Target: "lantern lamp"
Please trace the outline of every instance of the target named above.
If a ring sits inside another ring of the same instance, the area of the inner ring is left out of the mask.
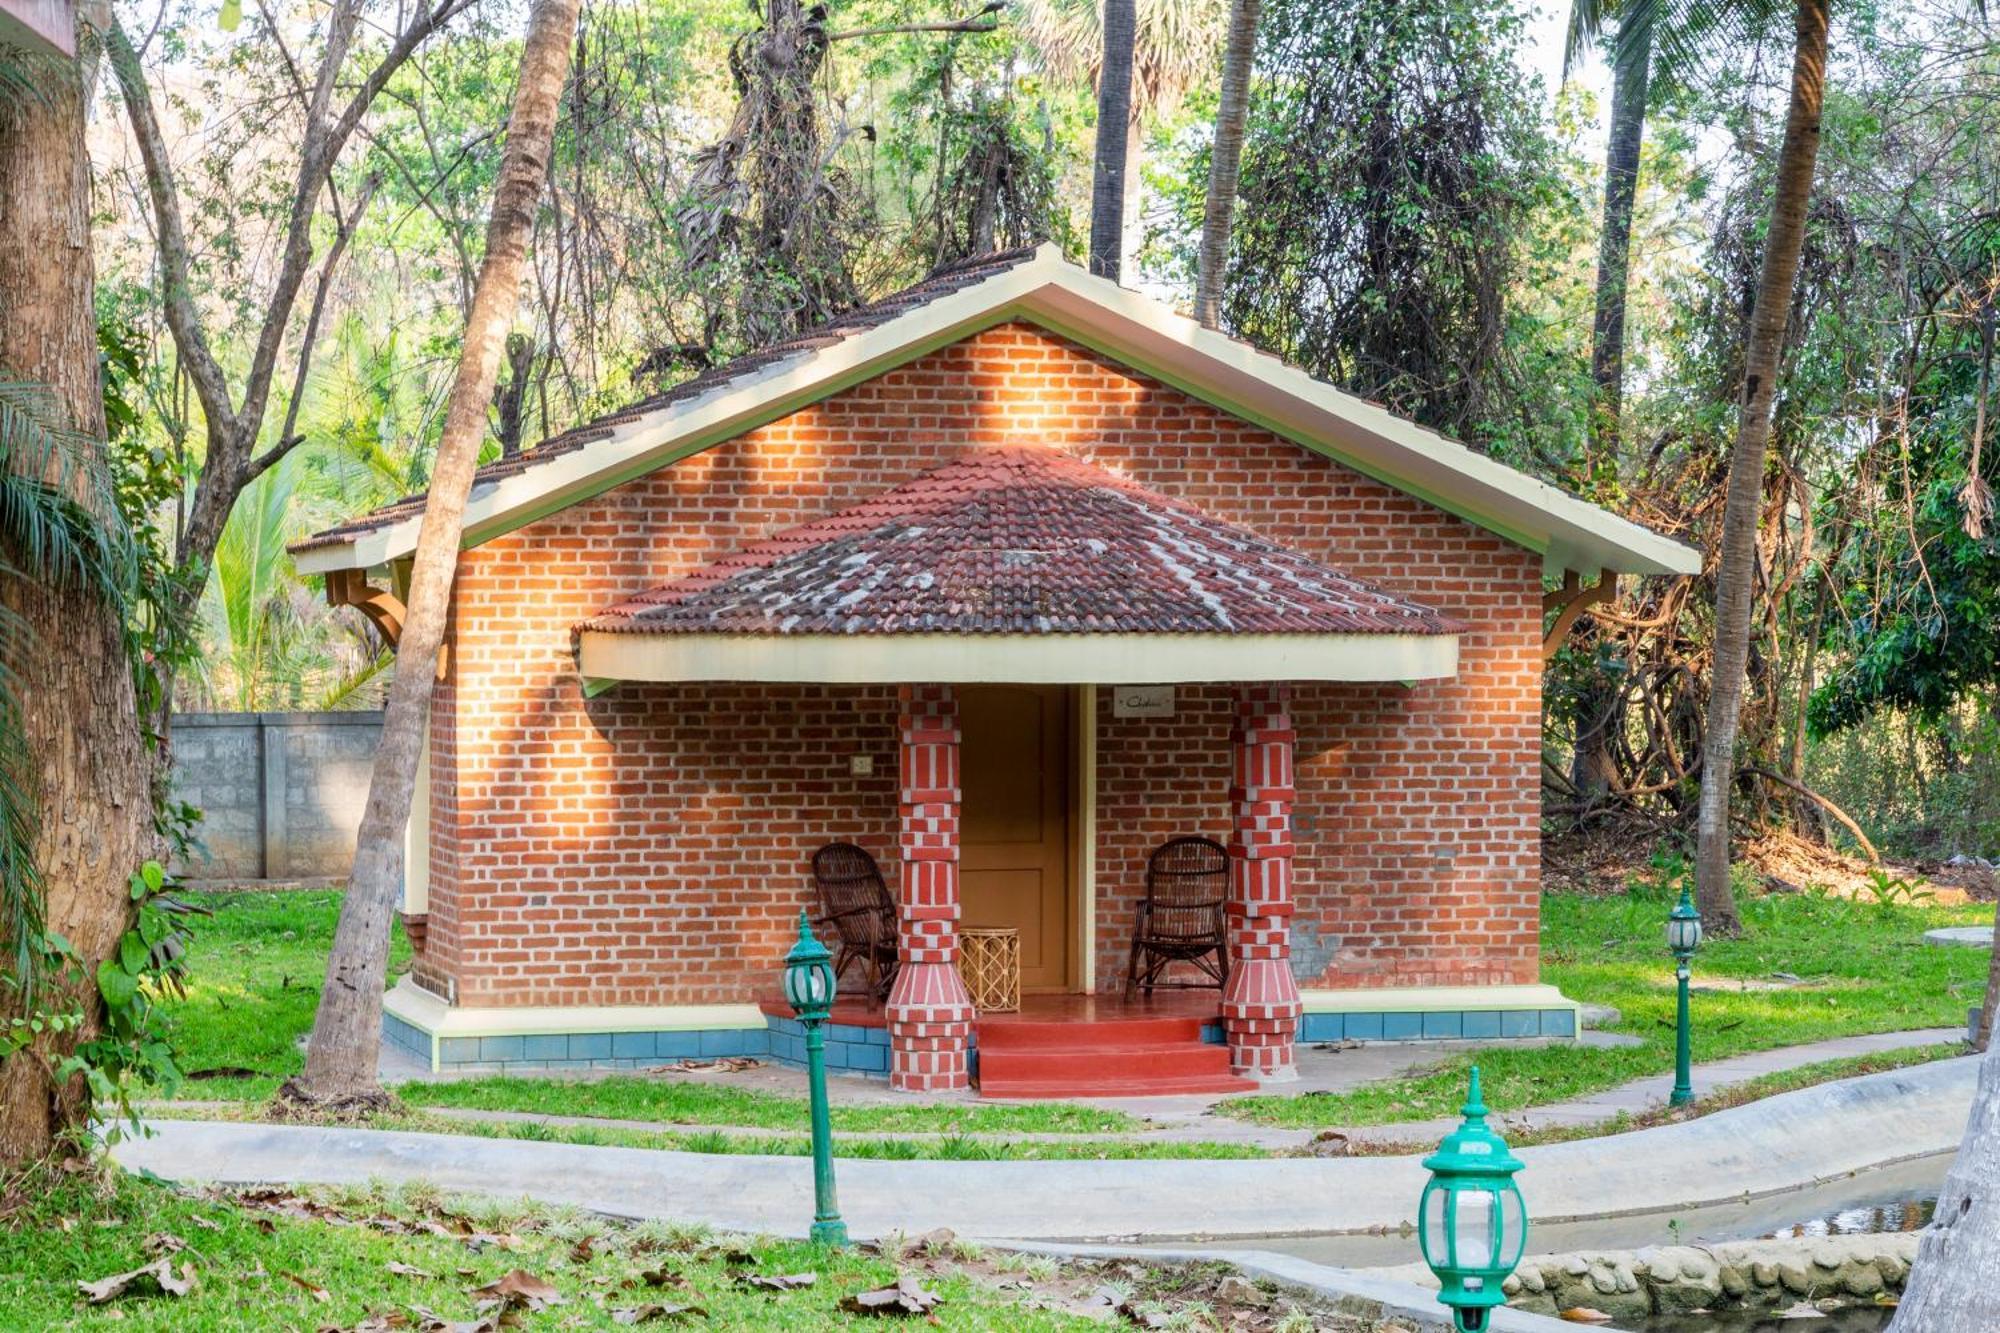
[[[1528,1228],[1524,1201],[1513,1177],[1524,1165],[1486,1123],[1478,1069],[1473,1067],[1462,1122],[1422,1164],[1432,1173],[1419,1202],[1419,1244],[1426,1262],[1441,1283],[1440,1301],[1453,1309],[1454,1325],[1462,1333],[1479,1333],[1488,1328],[1492,1310],[1506,1301],[1501,1286],[1524,1254]]]
[[[800,936],[786,958],[783,983],[787,1001],[802,1022],[815,1023],[827,1019],[837,991],[831,953],[812,933],[806,913],[802,910],[800,916]]]
[[[1669,1107],[1688,1105],[1694,1101],[1691,1074],[1690,963],[1701,942],[1703,933],[1700,915],[1691,898],[1689,888],[1684,883],[1678,903],[1669,913],[1666,931],[1668,945],[1676,961],[1677,998],[1676,1047],[1676,1080],[1669,1098]]]
[[[830,951],[814,936],[805,910],[800,911],[798,940],[785,959],[783,982],[786,998],[804,1028],[808,1071],[816,1212],[808,1235],[816,1243],[837,1247],[847,1245],[847,1230],[838,1210],[832,1155],[829,1100],[826,1079],[824,1022],[830,1015],[836,992],[836,975]]]

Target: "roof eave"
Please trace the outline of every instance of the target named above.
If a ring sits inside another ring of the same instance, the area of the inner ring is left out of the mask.
[[[1469,521],[1579,573],[1686,574],[1700,572],[1700,553],[1323,383],[1288,365],[1066,262],[1053,245],[1044,245],[1033,258],[831,346],[798,353],[708,394],[617,426],[606,439],[477,488],[467,507],[462,545],[472,546],[756,427],[980,330],[1017,318],[1036,323]],[[380,564],[414,550],[421,514],[332,543],[298,548],[294,555],[302,574]]]

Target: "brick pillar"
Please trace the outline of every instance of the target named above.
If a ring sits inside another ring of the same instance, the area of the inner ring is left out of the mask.
[[[969,1040],[974,1009],[958,972],[960,733],[956,701],[950,685],[907,685],[900,688],[900,852],[902,888],[898,924],[899,969],[886,1006],[892,1050],[890,1085],[901,1090],[923,1091],[969,1087]]]
[[[1291,883],[1294,732],[1287,708],[1288,688],[1280,684],[1241,684],[1237,691],[1237,714],[1233,734],[1231,873],[1228,913],[1230,924],[1230,971],[1222,1002],[1223,1024],[1235,1073],[1267,1081],[1295,1079],[1294,1040],[1302,1005],[1290,965],[1290,923],[1294,908]]]

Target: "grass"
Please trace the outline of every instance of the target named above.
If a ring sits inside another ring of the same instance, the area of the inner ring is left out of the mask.
[[[1530,1130],[1507,1129],[1505,1135],[1508,1145],[1516,1148],[1602,1137],[1690,1120],[1774,1096],[1840,1080],[1903,1069],[1965,1054],[1965,1048],[1957,1043],[1912,1047],[1815,1063],[1746,1080],[1711,1094],[1699,1095],[1692,1105],[1680,1108],[1658,1107],[1637,1115],[1625,1112],[1595,1124],[1553,1124]],[[1352,1155],[1399,1155],[1434,1149],[1435,1143],[1427,1140],[1398,1143],[1372,1140],[1351,1145]]]
[[[829,1251],[801,1243],[711,1236],[699,1228],[620,1224],[572,1210],[444,1198],[419,1187],[278,1192],[201,1195],[120,1173],[107,1178],[47,1171],[37,1179],[16,1183],[0,1233],[0,1295],[8,1329],[109,1328],[197,1333],[355,1327],[370,1315],[403,1319],[374,1327],[419,1327],[418,1307],[449,1320],[475,1319],[478,1288],[518,1268],[556,1288],[563,1301],[540,1311],[521,1310],[507,1328],[563,1330],[620,1328],[615,1312],[654,1303],[700,1307],[706,1319],[654,1318],[646,1327],[783,1328],[881,1327],[882,1319],[841,1312],[842,1297],[895,1282],[901,1265],[864,1250]],[[924,1283],[943,1297],[928,1324],[948,1329],[1057,1333],[1102,1325],[1061,1313],[1033,1309],[1026,1298],[974,1279],[950,1256],[925,1256],[917,1267]],[[126,1295],[100,1306],[85,1305],[75,1284],[142,1267],[164,1251],[174,1266],[193,1265],[196,1286],[184,1297],[167,1296],[143,1281]],[[774,1293],[748,1286],[744,1276],[808,1273],[818,1275],[813,1285]]]
[[[1695,962],[1696,986],[1726,978],[1770,983],[1782,971],[1804,983],[1767,990],[1697,992],[1692,1052],[1696,1062],[1856,1034],[1963,1025],[1966,1009],[1982,995],[1987,962],[1985,951],[1926,946],[1921,935],[1931,927],[1990,923],[1992,906],[1888,906],[1806,893],[1744,899],[1742,937],[1706,941]],[[1467,1067],[1479,1064],[1487,1103],[1499,1113],[1578,1097],[1673,1069],[1674,978],[1661,935],[1669,901],[1664,891],[1637,885],[1628,895],[1602,897],[1549,893],[1543,900],[1543,978],[1574,1000],[1615,1006],[1622,1018],[1608,1030],[1638,1037],[1637,1047],[1496,1047],[1445,1056],[1426,1071],[1342,1093],[1251,1097],[1226,1102],[1221,1111],[1237,1119],[1295,1128],[1381,1124],[1453,1115],[1463,1100]]]
[[[537,1113],[653,1122],[665,1125],[723,1126],[801,1132],[809,1129],[809,1112],[804,1100],[758,1090],[615,1075],[580,1083],[573,1079],[492,1076],[401,1088],[398,1093],[412,1105]],[[1012,1105],[929,1105],[833,1106],[833,1128],[849,1132],[998,1134],[1013,1133],[1095,1133],[1140,1131],[1144,1124],[1126,1113],[1062,1103]]]
[[[303,1053],[298,1043],[312,1025],[341,895],[333,891],[188,893],[184,895],[213,909],[214,917],[199,919],[191,952],[187,999],[162,1005],[167,1032],[182,1069],[188,1073],[243,1068],[248,1076],[189,1079],[178,1092],[181,1097],[267,1100],[283,1080],[302,1069]],[[399,976],[409,966],[410,950],[398,922],[393,928],[389,976]]]
[[[370,1116],[366,1128],[596,1146],[613,1146],[725,1155],[809,1156],[811,1140],[804,1135],[741,1133],[712,1128],[684,1131],[461,1118],[419,1108]],[[834,1151],[837,1157],[882,1160],[1026,1161],[1031,1160],[1175,1160],[1265,1157],[1285,1155],[1246,1145],[1140,1138],[1124,1140],[1014,1140],[947,1134],[921,1137],[837,1137]],[[170,1112],[176,1118],[254,1121],[264,1118],[261,1103],[198,1108],[186,1107]]]
[[[168,1030],[186,1072],[246,1069],[242,1076],[190,1078],[176,1093],[182,1099],[263,1102],[303,1064],[299,1043],[311,1027],[339,903],[337,891],[189,894],[216,913],[200,923],[192,951],[188,997],[163,1006]],[[412,1104],[561,1114],[601,1118],[804,1132],[810,1123],[804,1098],[726,1086],[674,1082],[629,1075],[589,1080],[498,1076],[403,1087],[399,1093]],[[833,1112],[835,1129],[858,1132],[967,1134],[1124,1132],[1143,1129],[1140,1121],[1121,1112],[1051,1102],[1047,1104],[836,1106]],[[390,977],[407,970],[411,952],[398,924],[392,942]]]

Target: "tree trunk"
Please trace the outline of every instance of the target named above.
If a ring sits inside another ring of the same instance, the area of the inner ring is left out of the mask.
[[[1697,888],[1700,909],[1712,928],[1726,934],[1741,929],[1730,880],[1730,803],[1752,625],[1757,532],[1778,367],[1802,245],[1821,129],[1830,0],[1798,0],[1795,19],[1795,56],[1786,127],[1778,161],[1770,219],[1750,327],[1738,430],[1730,455],[1717,583],[1713,677],[1707,717],[1698,823]]]
[[[1128,144],[1131,130],[1131,89],[1136,23],[1135,0],[1105,0],[1103,23],[1104,52],[1100,69],[1089,247],[1089,271],[1117,282],[1121,279]]]
[[[1220,304],[1227,263],[1234,206],[1240,182],[1242,149],[1246,131],[1250,84],[1254,67],[1256,35],[1262,0],[1233,0],[1226,46],[1209,179],[1199,246],[1195,304],[1197,321],[1205,328],[1218,328],[1220,321]]]
[[[1597,423],[1600,442],[1615,452],[1622,401],[1622,379],[1630,247],[1650,74],[1653,8],[1644,5],[1627,8],[1627,21],[1635,25],[1634,31],[1621,30],[1616,48],[1611,116],[1606,155],[1604,208],[1596,286],[1591,373],[1597,389]]]
[[[313,1103],[378,1103],[377,1069],[391,917],[400,887],[402,832],[410,809],[438,654],[444,632],[462,523],[505,337],[515,314],[534,218],[548,166],[557,109],[571,56],[580,0],[535,0],[521,59],[519,79],[487,233],[487,245],[415,551],[406,616],[348,889],[343,902],[303,1074],[283,1092]]]
[[[25,643],[15,680],[41,821],[32,859],[41,876],[46,926],[68,938],[92,976],[131,922],[127,881],[150,847],[149,767],[139,728],[120,608],[92,592],[0,577],[0,605],[21,617]],[[63,80],[43,79],[38,96],[0,99],[0,369],[51,388],[76,429],[99,441],[105,432],[96,337],[84,94],[79,66],[65,63]],[[59,1048],[48,1042],[10,1057],[0,1069],[0,1169],[46,1154],[63,1131],[78,1128],[87,1104],[77,1079],[58,1087],[48,1070],[76,1040],[72,1036]],[[102,1007],[93,983],[76,997],[87,1016],[85,1036],[94,1034]],[[76,499],[89,498],[79,478],[68,478]],[[12,1010],[18,999],[10,990],[0,1001],[0,1011]]]
[[[1994,942],[1989,954],[1989,971],[1982,1006],[1973,1036],[1973,1043],[1976,1049],[1983,1052],[1991,1047],[1996,1006],[2000,1006],[2000,919],[1996,919]]]
[[[1924,1231],[1908,1283],[1887,1333],[1954,1333],[2000,1328],[2000,1283],[1993,1279],[2000,1270],[2000,1045],[1982,1055],[1976,1092],[1961,1146],[1949,1172],[1931,1225]]]

